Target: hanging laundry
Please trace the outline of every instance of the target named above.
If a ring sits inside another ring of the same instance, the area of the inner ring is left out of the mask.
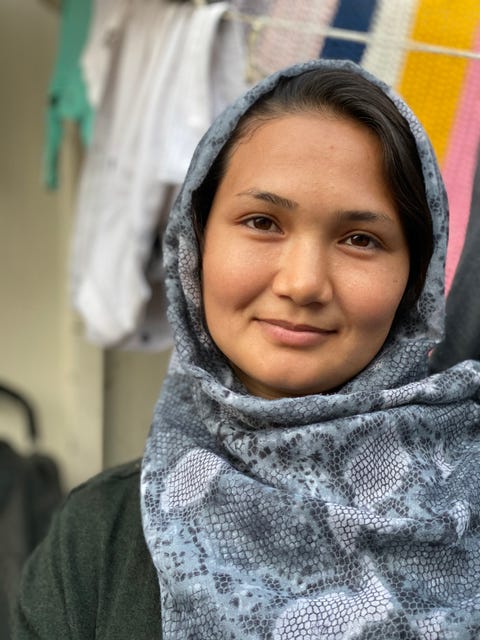
[[[270,21],[261,28],[253,42],[250,53],[251,67],[256,81],[279,69],[301,61],[316,58],[323,45],[324,39],[322,28],[329,26],[337,9],[339,0],[304,0],[294,3],[288,0],[272,0],[269,12]]]
[[[48,188],[55,189],[59,185],[58,168],[58,159],[63,136],[63,120],[72,120],[78,124],[83,145],[88,145],[92,133],[94,113],[86,94],[84,81],[80,64],[80,58],[88,33],[91,16],[91,0],[63,0],[62,7],[58,48],[56,60],[48,92],[48,103],[46,119],[46,135],[43,154],[43,181]]]
[[[340,0],[337,11],[332,23],[332,26],[337,28],[365,32],[369,31],[370,25],[374,11],[376,7],[376,0]],[[325,41],[321,54],[322,58],[349,59],[355,62],[360,62],[365,48],[365,44],[361,43],[329,37]]]
[[[231,0],[230,3],[231,7],[237,11],[248,15],[269,16],[271,12],[271,5],[276,0]]]
[[[239,23],[220,21],[229,5],[221,2],[197,7],[190,4],[142,0],[131,0],[127,10],[119,16],[115,3],[110,3],[117,15],[110,22],[106,13],[94,12],[104,25],[115,24],[116,35],[107,54],[101,54],[101,24],[93,25],[92,38],[83,55],[87,68],[96,55],[104,55],[103,73],[96,77],[88,70],[85,77],[93,79],[92,94],[99,102],[93,139],[82,171],[77,202],[77,211],[71,258],[71,291],[73,303],[83,318],[88,339],[102,346],[141,346],[152,349],[165,348],[171,340],[164,313],[157,312],[165,301],[152,300],[152,295],[163,298],[160,267],[152,262],[152,248],[159,245],[158,239],[178,184],[182,181],[195,146],[215,116],[231,101],[245,90],[243,63],[245,56]],[[155,329],[146,316],[147,308],[153,305],[156,319]],[[154,281],[147,278],[147,269]]]
[[[80,62],[90,104],[97,110],[103,98],[108,78],[111,71],[115,49],[122,34],[129,12],[130,0],[99,0],[93,3],[91,22],[88,38],[82,53]]]
[[[409,39],[413,21],[415,17],[418,0],[402,0],[394,3],[390,0],[377,0],[376,10],[372,15],[369,32],[370,40],[364,51],[361,60],[362,66],[391,86],[395,86],[399,79],[408,53],[404,43]]]
[[[406,57],[402,72],[396,84],[397,89],[418,116],[430,137],[439,160],[449,198],[450,210],[450,237],[447,255],[446,276],[446,287],[448,291],[455,272],[462,246],[469,214],[469,203],[471,195],[477,147],[480,134],[480,61],[452,55],[433,55],[425,51],[410,51]],[[449,0],[417,0],[417,7],[409,36],[410,40],[480,53],[480,3],[476,0],[464,0],[454,3]]]

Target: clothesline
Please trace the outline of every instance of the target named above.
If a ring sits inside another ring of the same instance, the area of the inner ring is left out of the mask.
[[[250,25],[254,33],[258,34],[262,29],[268,26],[288,30],[320,35],[363,44],[377,43],[381,42],[382,37],[375,34],[326,26],[326,27],[308,23],[277,18],[264,15],[253,15],[232,10],[228,10],[223,17],[227,19],[236,20]],[[402,38],[396,39],[389,36],[385,41],[386,46],[395,46],[413,51],[452,56],[480,60],[480,52],[433,44]]]
[[[302,22],[276,18],[265,15],[253,15],[229,9],[223,16],[227,19],[237,20],[250,25],[255,33],[267,26],[288,30],[315,34],[347,41],[365,44],[381,42],[381,37],[375,34],[333,27],[323,27]],[[403,48],[407,50],[421,52],[480,60],[480,52],[433,44],[403,38],[397,39],[389,37],[385,42],[386,46],[394,46]],[[60,5],[58,0],[45,0],[49,4],[58,9]],[[192,0],[197,7],[206,4],[206,0]]]

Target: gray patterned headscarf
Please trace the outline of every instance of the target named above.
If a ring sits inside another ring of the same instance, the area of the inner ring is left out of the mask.
[[[200,143],[170,220],[164,243],[170,318],[175,337],[175,353],[158,403],[142,466],[142,509],[145,537],[160,580],[163,639],[223,640],[228,639],[288,640],[307,639],[420,639],[431,640],[480,638],[480,408],[479,404],[480,367],[470,361],[428,378],[427,356],[443,330],[443,271],[447,232],[447,205],[437,164],[423,129],[406,105],[378,80],[350,62],[314,61],[283,70],[261,82],[222,115]],[[434,226],[435,248],[422,294],[407,320],[393,329],[381,351],[367,368],[333,394],[267,400],[247,394],[209,338],[202,317],[198,251],[192,219],[192,193],[201,183],[243,113],[282,78],[320,67],[352,69],[382,88],[408,122],[417,142]]]

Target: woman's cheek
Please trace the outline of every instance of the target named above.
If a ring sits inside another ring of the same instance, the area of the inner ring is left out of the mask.
[[[392,323],[401,300],[405,289],[406,283],[403,278],[389,279],[380,278],[377,273],[377,277],[372,278],[369,282],[363,284],[357,283],[357,287],[352,287],[350,297],[351,305],[350,312],[356,316],[366,329],[376,330],[380,327],[384,327],[388,330]]]

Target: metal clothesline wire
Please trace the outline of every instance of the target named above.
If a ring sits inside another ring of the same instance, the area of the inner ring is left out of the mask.
[[[338,28],[329,26],[321,27],[317,25],[298,21],[289,20],[262,15],[255,15],[244,13],[230,9],[223,15],[227,19],[236,20],[250,25],[254,31],[258,33],[267,26],[293,31],[320,35],[364,44],[379,43],[385,42],[386,47],[394,46],[412,51],[444,55],[480,60],[480,52],[433,44],[402,38],[382,37],[374,33],[370,33]]]

